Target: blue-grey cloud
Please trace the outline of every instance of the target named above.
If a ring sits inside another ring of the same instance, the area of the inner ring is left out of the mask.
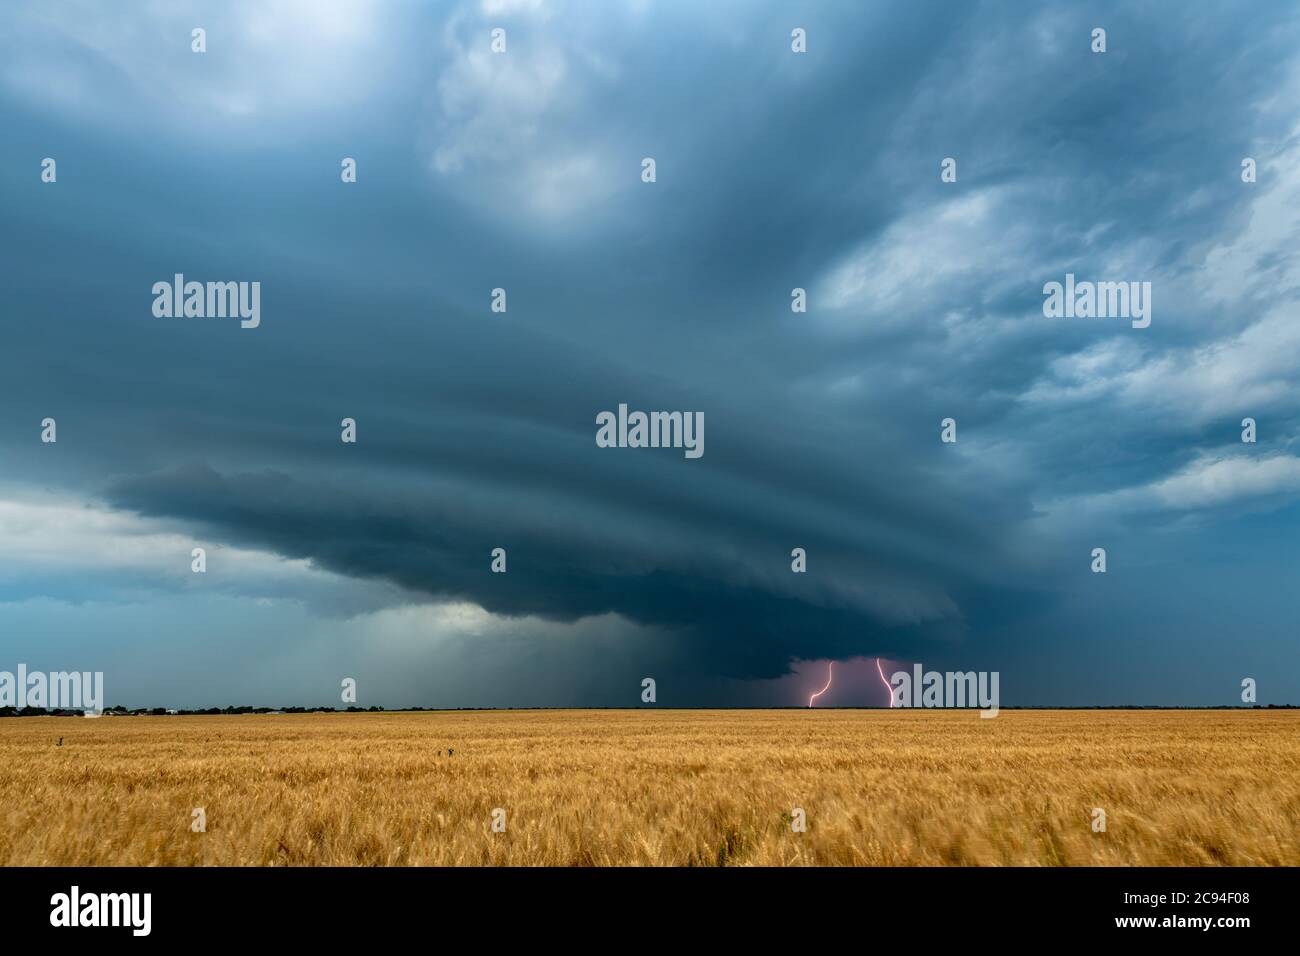
[[[618,660],[653,659],[707,699],[745,700],[725,680],[782,677],[796,661],[865,655],[981,661],[1027,675],[1023,695],[1085,702],[1112,687],[1089,650],[1148,638],[1150,614],[1186,622],[1190,632],[1156,641],[1176,671],[1147,697],[1183,701],[1194,679],[1181,648],[1222,639],[1208,624],[1244,595],[1213,593],[1211,543],[1248,565],[1252,599],[1278,621],[1297,611],[1280,557],[1296,528],[1300,269],[1295,258],[1300,23],[1286,4],[1192,13],[1169,4],[1027,11],[991,4],[829,8],[740,5],[459,4],[436,10],[381,5],[359,20],[301,5],[262,15],[252,6],[143,10],[111,20],[96,9],[17,8],[0,93],[8,134],[0,149],[9,266],[0,440],[10,482],[81,497],[233,548],[307,562],[359,592],[330,605],[315,586],[281,580],[251,596],[291,592],[324,614],[464,602],[509,623],[522,642],[497,667],[584,668],[556,649],[555,630],[612,621],[632,635]],[[1042,284],[1066,274],[1153,282],[1153,325],[1044,319]],[[595,413],[618,405],[705,413],[706,455],[596,448]],[[263,325],[152,316],[150,286],[174,275],[261,281]],[[1133,609],[1142,594],[1163,606],[1125,615],[1088,607],[1088,553],[1102,543],[1112,554],[1107,607]],[[133,566],[95,584],[94,598],[148,591],[156,570]],[[12,573],[6,595],[76,597],[76,585]],[[1282,670],[1296,654],[1265,627],[1256,658]],[[603,702],[596,656],[565,692]],[[189,53],[189,27],[207,26],[210,53]],[[59,444],[39,445],[37,423],[57,417]],[[1260,444],[1238,441],[1243,416],[1259,419]],[[358,183],[339,183],[340,157],[358,158]],[[791,27],[808,29],[809,53],[789,53]],[[510,52],[491,54],[488,30],[505,26]],[[508,549],[508,575],[489,573],[491,548]],[[38,181],[43,156],[58,157],[58,184]],[[809,574],[790,573],[791,548],[808,549]],[[358,420],[358,444],[338,441],[343,416]],[[939,442],[939,421],[958,419],[958,444]],[[940,183],[940,159],[957,158],[958,182]],[[487,310],[494,287],[508,289],[507,314]],[[1092,27],[1107,28],[1108,52],[1089,52]],[[658,182],[640,182],[641,157],[656,157]],[[809,312],[789,311],[794,286],[808,289]],[[1258,160],[1259,182],[1240,181],[1242,157]],[[1185,576],[1203,581],[1195,596],[1172,586]]]

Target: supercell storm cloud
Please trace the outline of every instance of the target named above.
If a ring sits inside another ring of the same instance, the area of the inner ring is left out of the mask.
[[[103,670],[109,705],[329,704],[348,673],[382,706],[632,705],[647,675],[665,704],[802,704],[827,681],[827,661],[867,658],[1001,672],[1002,704],[1235,703],[1241,677],[1261,677],[1262,702],[1300,696],[1295,637],[1300,418],[1300,20],[1285,2],[1167,17],[1168,5],[1016,10],[1002,4],[568,4],[496,2],[446,6],[167,3],[124,23],[102,5],[20,3],[0,41],[5,274],[0,397],[0,665]],[[840,665],[825,704],[881,704],[875,665],[862,661],[860,684]],[[190,574],[192,548],[207,549],[207,574]],[[806,30],[806,53],[792,53],[791,29]]]

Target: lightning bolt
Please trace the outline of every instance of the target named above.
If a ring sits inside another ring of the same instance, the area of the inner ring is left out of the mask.
[[[833,660],[828,664],[828,679],[825,686],[819,691],[811,695],[808,706],[812,708],[816,699],[824,694],[830,688],[833,677]]]
[[[876,658],[876,667],[881,680],[889,693],[890,708],[894,707],[894,698],[893,689],[886,678],[881,667],[879,658]]]

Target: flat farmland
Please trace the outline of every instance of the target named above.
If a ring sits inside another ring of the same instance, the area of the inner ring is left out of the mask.
[[[1300,713],[1287,711],[1008,711],[984,720],[974,710],[628,711],[573,710],[162,717],[0,719],[0,863],[9,865],[1300,865]],[[1093,832],[1094,807],[1105,811],[1105,832]],[[805,811],[806,832],[793,832],[796,808]],[[206,832],[194,832],[195,808],[202,808]],[[497,809],[504,811],[504,832],[492,831]]]

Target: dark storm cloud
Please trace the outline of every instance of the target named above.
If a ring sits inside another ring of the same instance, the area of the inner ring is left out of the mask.
[[[396,583],[414,600],[465,599],[500,615],[569,621],[610,612],[660,631],[677,667],[700,676],[776,677],[796,658],[943,655],[966,640],[979,653],[1026,644],[1025,628],[1063,629],[1089,539],[1067,521],[1044,529],[1044,507],[1058,499],[1146,487],[1186,468],[1241,416],[1234,406],[1196,416],[1158,401],[1180,377],[1161,356],[1196,357],[1295,297],[1284,282],[1240,296],[1240,325],[1194,287],[1209,255],[1250,221],[1236,170],[1241,156],[1285,151],[1295,115],[1266,91],[1294,88],[1295,16],[1282,4],[1234,13],[1116,5],[1096,11],[940,3],[881,8],[688,5],[508,18],[512,58],[497,66],[472,52],[487,21],[470,7],[417,28],[375,17],[385,64],[352,95],[302,93],[270,56],[242,60],[256,90],[216,56],[206,65],[231,88],[218,100],[191,58],[142,61],[149,38],[105,36],[108,53],[69,65],[58,93],[104,85],[99,123],[78,123],[86,102],[12,82],[2,92],[11,135],[0,147],[14,277],[1,366],[7,402],[0,437],[14,479],[75,489],[147,516],[176,520],[206,539],[271,550],[355,578]],[[1157,279],[1156,320],[1145,336],[1043,320],[1041,285],[1064,274]],[[253,332],[227,321],[154,319],[149,287],[178,271],[198,280],[261,280],[263,325]],[[623,402],[634,408],[704,411],[706,453],[694,462],[675,451],[597,449],[594,416]],[[1300,408],[1283,392],[1261,388],[1274,434],[1295,434]],[[31,429],[46,414],[60,418],[58,448],[33,447]],[[60,182],[43,188],[32,170],[42,155],[59,156]],[[809,55],[789,54],[789,26],[809,29]],[[359,157],[358,184],[337,182],[342,155]],[[938,443],[939,420],[959,419],[959,445]],[[1108,28],[1108,54],[1089,53],[1088,31]],[[792,287],[809,289],[810,313],[789,312]],[[942,157],[958,158],[958,184],[938,182]],[[491,548],[508,549],[508,575],[489,573]],[[358,420],[358,445],[338,442],[342,417]],[[809,549],[809,574],[790,574],[794,546]],[[644,155],[657,157],[659,182],[639,183]],[[495,286],[508,289],[508,314],[487,311]],[[1281,249],[1251,269],[1286,273]]]

